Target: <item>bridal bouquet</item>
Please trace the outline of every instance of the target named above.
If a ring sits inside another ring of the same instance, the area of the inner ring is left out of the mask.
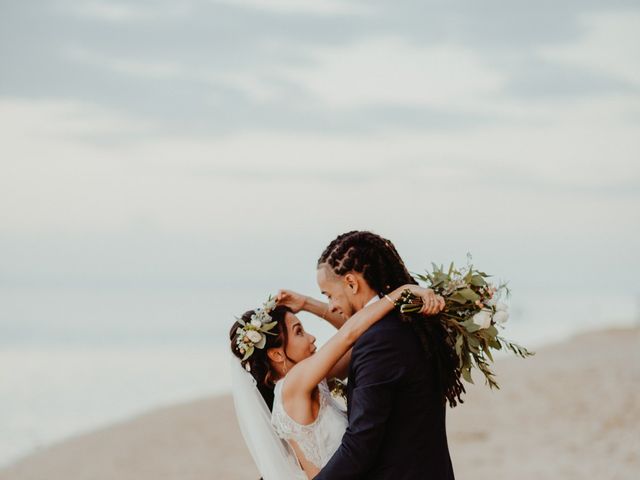
[[[503,329],[509,317],[507,305],[500,301],[504,295],[508,297],[509,291],[505,283],[494,285],[486,280],[490,276],[470,265],[459,271],[452,262],[448,269],[433,264],[433,270],[423,275],[415,275],[416,279],[426,283],[428,288],[432,289],[445,299],[445,309],[436,316],[445,326],[449,336],[449,340],[454,346],[459,361],[458,366],[462,376],[467,382],[472,383],[471,370],[474,366],[482,372],[489,386],[499,388],[490,366],[493,361],[491,350],[507,349],[524,358],[535,354],[523,347],[508,341],[499,334],[499,328]],[[402,313],[414,313],[422,310],[422,300],[406,290],[396,304]]]

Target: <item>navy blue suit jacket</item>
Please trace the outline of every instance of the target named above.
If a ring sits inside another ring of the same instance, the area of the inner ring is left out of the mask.
[[[382,479],[403,480],[428,479],[435,480],[453,480],[454,476],[447,443],[445,419],[446,406],[437,381],[435,363],[427,359],[422,346],[411,325],[401,321],[396,312],[391,312],[362,335],[353,348],[347,390],[349,424],[339,448],[327,464],[314,479],[319,480],[361,479],[374,480]]]

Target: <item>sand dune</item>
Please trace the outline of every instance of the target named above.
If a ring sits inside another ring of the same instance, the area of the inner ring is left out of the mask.
[[[586,334],[567,342],[542,349],[531,359],[508,358],[499,360],[496,369],[502,390],[491,391],[483,385],[470,388],[464,405],[449,411],[448,420],[450,447],[457,479],[523,480],[595,478],[617,480],[637,478],[640,471],[640,329],[625,329]],[[0,472],[0,480],[164,480],[258,479],[258,475],[238,430],[230,396],[205,399],[156,411],[108,428],[73,438],[27,457]]]

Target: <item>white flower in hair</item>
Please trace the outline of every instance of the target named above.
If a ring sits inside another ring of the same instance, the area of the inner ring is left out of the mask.
[[[273,310],[276,307],[277,303],[275,298],[269,298],[263,305],[264,311],[268,312],[269,311]]]
[[[252,343],[256,344],[260,342],[262,338],[262,334],[259,332],[255,330],[250,330],[246,332],[247,339],[248,338]]]
[[[236,343],[241,354],[244,355],[243,361],[247,360],[253,353],[255,348],[262,349],[266,346],[267,335],[276,335],[270,332],[277,324],[268,313],[275,308],[277,304],[275,299],[269,296],[268,300],[264,303],[262,308],[256,308],[248,323],[241,319],[236,319],[240,325],[236,330]]]

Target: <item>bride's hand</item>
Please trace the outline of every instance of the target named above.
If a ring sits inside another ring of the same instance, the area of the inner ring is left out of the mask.
[[[410,290],[412,294],[421,298],[423,305],[422,310],[419,312],[424,315],[434,315],[440,313],[445,307],[445,300],[441,295],[437,295],[432,289],[420,287],[421,286],[412,284],[405,287]]]
[[[290,308],[294,314],[304,309],[307,298],[306,296],[290,290],[281,289],[276,296],[276,300],[278,305],[282,305]]]

